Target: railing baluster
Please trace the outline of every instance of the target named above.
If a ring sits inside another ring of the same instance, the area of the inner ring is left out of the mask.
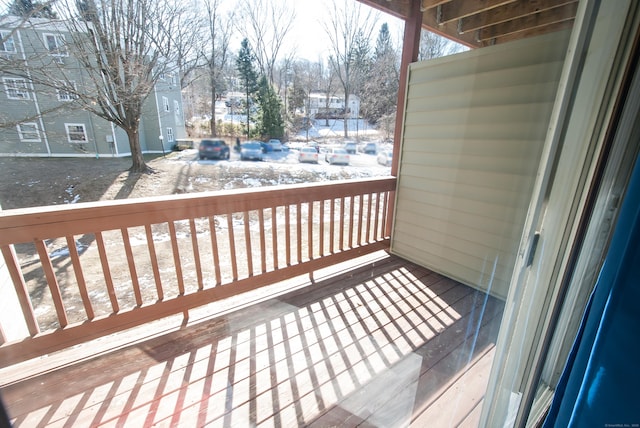
[[[174,263],[176,270],[176,274],[178,285],[179,295],[185,295],[185,288],[180,256],[175,225],[173,222],[169,222],[169,227]]]
[[[137,273],[135,266],[133,253],[131,248],[129,236],[128,231],[125,227],[121,231],[126,256],[132,282],[132,285],[136,302],[136,304],[138,307],[142,306],[142,298]]]
[[[364,204],[364,194],[360,194],[359,196],[358,213],[358,217],[357,240],[357,246],[361,246],[362,244],[362,231],[364,224],[363,220]]]
[[[278,255],[278,241],[277,236],[278,238],[277,217],[277,211],[276,207],[271,207],[272,217],[271,224],[272,222],[272,238],[273,260],[273,267],[275,271],[279,268]]]
[[[265,232],[264,209],[258,210],[259,219],[260,241],[261,265],[261,273],[266,273],[266,251]]]
[[[96,232],[95,236],[100,258],[108,294],[112,308],[113,313],[117,313],[120,310],[114,287],[113,281],[111,275],[103,237],[101,232]]]
[[[374,232],[373,240],[374,242],[378,240],[379,232],[379,226],[380,204],[380,192],[377,192],[376,195],[375,215],[374,228],[373,234]]]
[[[339,249],[340,251],[344,251],[344,233],[345,223],[344,219],[345,211],[345,199],[343,196],[340,201],[340,223],[339,244]]]
[[[59,323],[61,327],[65,327],[68,325],[68,321],[61,294],[59,285],[55,276],[52,264],[47,251],[45,243],[41,240],[36,240],[35,243],[42,267],[49,287]]]
[[[291,229],[290,220],[290,205],[285,205],[285,233],[286,255],[286,265],[291,267],[291,234],[290,227]]]
[[[228,233],[229,239],[231,260],[232,270],[232,278],[235,282],[238,278],[237,259],[236,255],[235,240],[233,225],[232,213],[228,213],[227,216]]]
[[[335,206],[336,200],[332,198],[330,201],[330,250],[329,248],[330,255],[334,253],[335,228]]]
[[[19,263],[14,248],[11,246],[2,246],[1,250],[5,260],[7,268],[13,283],[26,325],[30,335],[34,336],[41,332],[40,331],[30,299],[25,281],[19,266]]]
[[[298,259],[297,261],[299,265],[302,261],[302,222],[301,203],[297,203],[296,208],[296,217],[297,235],[296,240],[297,238],[297,253]]]
[[[372,207],[372,194],[370,193],[368,194],[367,195],[367,217],[365,233],[365,243],[367,243],[371,242],[371,229]]]
[[[313,222],[314,201],[310,201],[308,204],[308,244],[307,242],[308,248],[308,256],[309,260],[313,260],[313,230],[314,220]]]
[[[349,240],[348,244],[349,244],[348,248],[353,248],[354,223],[354,208],[355,210],[354,203],[355,198],[352,194],[352,196],[350,196],[350,205],[349,226]]]
[[[191,239],[194,257],[194,261],[199,291],[204,289],[203,277],[199,247],[197,237],[197,232],[195,224],[195,219],[191,218],[189,220]]]
[[[66,239],[74,272],[74,273],[85,312],[87,316],[87,319],[92,320],[95,316],[86,286],[86,284],[77,249],[75,239],[73,236],[67,236]]]
[[[248,272],[248,276],[250,277],[254,275],[253,268],[253,254],[251,242],[250,231],[250,225],[249,212],[245,210],[244,215],[244,227],[245,241],[247,262]]]
[[[216,285],[220,285],[222,282],[220,266],[219,253],[215,223],[215,219],[213,215],[208,218],[209,222],[210,234],[212,247],[213,259],[214,268],[216,280]]]
[[[384,238],[388,237],[387,236],[386,230],[387,226],[387,211],[389,195],[388,191],[384,193],[384,195],[383,214],[382,215],[382,226],[381,230],[382,236]]]
[[[324,242],[325,238],[324,233],[324,210],[325,200],[320,200],[319,219],[319,253],[320,257],[324,256]]]
[[[162,301],[164,298],[161,279],[157,257],[155,246],[153,239],[153,233],[152,235],[151,225],[147,224],[145,226],[145,231],[148,249],[154,277],[158,300]]]

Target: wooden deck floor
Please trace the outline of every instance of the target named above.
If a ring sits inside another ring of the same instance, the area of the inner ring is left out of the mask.
[[[502,302],[391,255],[318,282],[314,285],[109,352],[97,357],[3,386],[2,397],[15,426],[48,426],[234,426],[317,427],[342,426],[385,427],[412,426],[476,426],[493,355],[494,344],[502,311]]]

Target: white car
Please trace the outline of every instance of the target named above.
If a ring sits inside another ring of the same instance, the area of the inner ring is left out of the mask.
[[[377,157],[377,162],[382,165],[387,166],[391,166],[393,152],[390,150],[380,151]]]
[[[332,148],[326,153],[325,158],[326,162],[332,165],[335,164],[341,164],[348,165],[350,160],[349,155],[345,149],[339,148]]]
[[[270,149],[270,151],[281,151],[283,150],[283,146],[280,140],[278,139],[270,139],[267,143]]]
[[[298,159],[301,163],[305,162],[314,163],[318,163],[318,151],[313,147],[303,147],[299,149]]]

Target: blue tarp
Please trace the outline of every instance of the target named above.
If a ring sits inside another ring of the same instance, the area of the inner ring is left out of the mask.
[[[556,389],[554,399],[544,427],[592,427],[627,428],[640,427],[640,196],[640,163],[636,158],[636,165],[624,200],[606,259],[584,315],[580,329],[562,376]]]

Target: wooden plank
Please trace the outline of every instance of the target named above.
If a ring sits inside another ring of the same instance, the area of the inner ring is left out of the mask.
[[[319,203],[319,256],[321,257],[325,255],[324,250],[325,232],[324,228],[325,220],[325,212],[324,214],[325,206],[325,200],[321,200]]]
[[[227,213],[226,218],[227,220],[228,236],[230,248],[231,263],[232,269],[232,277],[233,281],[237,281],[238,279],[237,256],[235,242],[233,220],[232,213]]]
[[[80,295],[87,318],[90,320],[94,318],[93,308],[88,293],[84,276],[74,236],[67,236],[66,239],[73,268]]]
[[[155,245],[153,238],[153,234],[151,229],[151,225],[145,225],[145,233],[150,260],[154,277],[154,281],[158,300],[163,300],[164,296],[161,279],[157,256]]]
[[[372,236],[371,224],[373,215],[372,210],[372,203],[373,195],[368,193],[367,198],[367,211],[366,220],[367,218],[365,233],[365,243],[367,243],[371,242]]]
[[[135,265],[135,261],[131,247],[128,230],[125,228],[121,230],[122,238],[124,246],[131,279],[132,281],[132,286],[136,303],[138,307],[142,305],[142,297],[137,273]]]
[[[24,278],[20,269],[18,260],[13,246],[3,245],[1,249],[6,265],[8,271],[12,280],[26,325],[30,335],[34,336],[40,332],[36,319]]]
[[[354,228],[354,214],[355,210],[354,203],[355,198],[353,195],[349,197],[349,217],[348,240],[348,248],[353,248]]]
[[[196,228],[195,221],[192,217],[189,220],[189,224],[193,254],[198,285],[198,289],[201,290],[204,288],[204,284],[202,271],[202,267]]]
[[[330,203],[330,222],[329,226],[330,230],[329,235],[329,253],[332,254],[334,253],[335,230],[335,208],[336,200],[331,198]]]
[[[170,233],[170,238],[173,256],[175,270],[178,287],[178,295],[185,295],[185,289],[184,280],[180,255],[175,225],[173,221],[169,221],[168,225]]]
[[[438,21],[439,24],[444,24],[466,17],[504,6],[517,1],[518,0],[486,0],[482,1],[452,0],[452,1],[442,5],[439,10],[440,18]]]
[[[567,4],[576,2],[576,0],[536,0],[532,1],[521,1],[506,5],[502,7],[485,12],[477,14],[461,19],[459,27],[461,33],[473,31],[485,27],[506,22],[551,9]]]
[[[553,25],[569,21],[573,22],[577,12],[578,2],[564,5],[556,8],[543,11],[520,18],[486,27],[478,30],[477,39],[482,42],[515,34],[520,32],[527,31],[530,35],[534,30],[542,33]]]
[[[271,218],[272,240],[273,266],[274,271],[275,270],[279,269],[278,246],[278,230],[277,213],[277,209],[275,206],[271,208]]]
[[[302,221],[301,202],[296,205],[296,224],[297,256],[297,262],[299,265],[302,261]]]
[[[372,190],[389,191],[395,189],[395,178],[389,177],[380,179],[364,179],[319,183],[311,186],[307,184],[280,186],[271,186],[267,188],[237,189],[230,191],[206,192],[129,200],[120,200],[93,202],[77,204],[6,210],[0,212],[0,246],[17,243],[32,242],[34,238],[51,238],[59,236],[80,235],[99,231],[120,229],[124,227],[134,227],[213,215],[223,215],[229,212],[244,212],[272,206],[274,200],[279,201],[280,205],[294,204],[323,199],[346,196]],[[55,224],[55,233],[50,227]]]
[[[259,222],[259,229],[260,249],[261,269],[261,273],[266,273],[266,247],[265,228],[264,213],[263,209],[258,210]],[[272,233],[276,233],[273,230],[272,228]],[[273,252],[275,253],[275,249]]]
[[[313,211],[314,213],[314,202],[312,201],[308,203],[308,215],[307,224],[308,234],[307,238],[308,254],[308,259],[311,260],[314,258],[314,250],[313,246],[314,238],[313,232],[314,224]]]
[[[57,319],[61,327],[64,327],[68,325],[68,321],[59,285],[54,272],[53,268],[45,243],[38,239],[35,244],[39,257],[50,291],[55,310],[57,315]]]
[[[250,277],[254,275],[253,266],[253,254],[251,242],[250,229],[250,221],[249,212],[245,211],[243,215],[243,220],[245,240],[245,254],[247,259],[247,263],[248,275]]]
[[[292,243],[291,237],[291,233],[290,210],[290,205],[285,205],[285,234],[286,256],[286,265],[291,267],[291,241]]]
[[[210,236],[212,248],[213,260],[215,277],[216,281],[216,285],[221,285],[222,281],[220,266],[219,250],[218,245],[217,238],[217,234],[214,215],[208,217],[209,224]]]
[[[345,227],[345,199],[344,197],[340,199],[340,222],[339,247],[339,251],[343,251],[345,247],[344,233]]]
[[[112,313],[118,313],[120,309],[117,298],[110,270],[103,237],[101,232],[96,232],[95,237],[100,259],[106,286],[112,309]]]

